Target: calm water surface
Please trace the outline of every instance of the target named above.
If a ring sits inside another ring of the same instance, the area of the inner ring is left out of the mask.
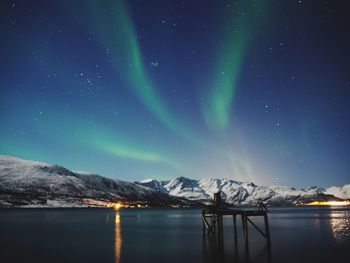
[[[249,232],[249,246],[245,245],[240,227],[238,234],[238,241],[235,243],[231,217],[224,219],[224,241],[223,246],[219,245],[216,238],[203,237],[200,210],[196,209],[132,209],[116,212],[110,209],[85,208],[75,209],[0,209],[0,262],[104,262],[108,263],[141,262],[292,262],[349,262],[350,242],[350,208],[325,208],[299,207],[297,208],[280,208],[270,209],[269,218],[270,222],[272,243],[270,249],[266,244],[265,240],[256,230],[250,227]],[[263,222],[255,219],[255,223],[262,226]],[[239,220],[237,225],[242,226]]]

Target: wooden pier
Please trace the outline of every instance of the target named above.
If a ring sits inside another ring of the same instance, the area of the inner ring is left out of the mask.
[[[247,245],[249,239],[248,232],[249,224],[255,228],[266,240],[269,246],[271,241],[269,225],[268,221],[267,208],[261,201],[256,208],[228,208],[223,206],[221,200],[220,192],[214,194],[214,204],[210,205],[205,205],[202,210],[203,234],[207,233],[207,235],[217,235],[220,241],[221,239],[222,241],[224,232],[223,219],[224,216],[232,216],[233,220],[233,224],[235,241],[237,241],[237,216],[241,217],[244,238]],[[253,220],[253,217],[263,217],[264,221],[264,230],[260,229],[257,225]]]

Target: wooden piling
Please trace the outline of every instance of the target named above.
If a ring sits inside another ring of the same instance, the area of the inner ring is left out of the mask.
[[[267,213],[265,213],[264,216],[265,232],[266,240],[267,238],[268,243],[271,243],[270,231],[268,219]]]
[[[233,215],[233,220],[234,234],[235,242],[237,242],[237,228],[236,215]]]

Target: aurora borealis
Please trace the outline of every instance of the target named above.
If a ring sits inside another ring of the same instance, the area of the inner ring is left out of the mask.
[[[350,157],[350,51],[350,30],[346,4],[342,1],[158,1],[139,1],[116,0],[108,1],[1,1],[1,45],[0,153],[35,160],[56,163],[73,170],[91,171],[109,177],[132,181],[153,178],[163,180],[181,176],[193,178],[230,178],[262,184],[274,184],[301,187],[315,184],[325,186],[349,183]]]

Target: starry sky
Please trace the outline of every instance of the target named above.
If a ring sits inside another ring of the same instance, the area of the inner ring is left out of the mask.
[[[345,1],[300,0],[272,1],[197,1],[181,0],[37,1],[0,1],[0,69],[0,153],[28,159],[56,163],[72,170],[87,171],[118,179],[133,181],[151,178],[166,180],[181,176],[197,179],[204,178],[229,178],[266,185],[286,185],[299,187],[341,185],[350,182],[350,29],[349,4]]]

